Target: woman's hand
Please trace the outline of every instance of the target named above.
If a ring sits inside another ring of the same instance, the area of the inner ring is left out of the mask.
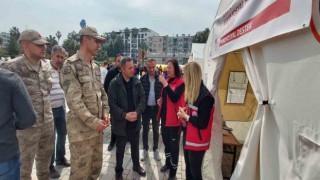
[[[179,110],[177,114],[179,118],[183,119],[187,121],[188,121],[189,117],[186,113],[185,110],[185,108],[179,107]]]
[[[162,72],[159,76],[159,80],[163,85],[165,88],[168,84],[165,78],[164,79],[164,75]]]

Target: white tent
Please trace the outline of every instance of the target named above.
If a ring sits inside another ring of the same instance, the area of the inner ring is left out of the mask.
[[[203,68],[204,62],[203,50],[205,45],[204,43],[192,43],[192,47],[191,56],[193,56],[189,59],[193,61],[194,61],[200,64],[201,68]]]
[[[246,0],[221,0],[221,2],[206,45],[204,49],[204,83],[215,93],[223,65],[227,54],[233,51],[241,52],[247,75],[257,100],[259,104],[235,170],[231,179],[255,180],[300,179],[320,179],[320,112],[320,79],[320,25],[319,0],[266,0],[262,1]],[[221,162],[221,118],[217,110],[214,129],[213,127],[212,153],[215,164]],[[214,172],[216,179],[221,179],[220,167],[215,165]],[[216,103],[216,109],[219,109],[219,103]]]

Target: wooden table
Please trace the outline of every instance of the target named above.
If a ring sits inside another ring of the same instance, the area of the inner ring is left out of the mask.
[[[228,135],[223,135],[223,147],[224,145],[223,152],[225,153],[232,154],[233,156],[232,166],[231,173],[232,174],[235,168],[235,163],[237,150],[237,146],[239,146],[241,145],[237,139],[236,138],[231,131],[228,131]],[[230,148],[225,148],[225,147],[229,147]]]

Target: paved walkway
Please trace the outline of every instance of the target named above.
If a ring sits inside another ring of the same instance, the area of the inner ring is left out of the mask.
[[[160,134],[159,143],[159,149],[161,161],[156,161],[153,157],[153,151],[149,151],[149,159],[143,162],[140,161],[141,166],[146,170],[147,174],[145,177],[140,177],[136,172],[132,171],[132,163],[130,149],[130,143],[127,143],[124,158],[123,164],[124,170],[123,175],[124,179],[133,180],[143,179],[152,180],[164,180],[168,179],[168,172],[164,173],[160,172],[160,168],[164,165],[165,161],[164,150],[164,146]],[[111,180],[115,179],[115,173],[114,168],[116,164],[116,148],[113,148],[112,152],[106,151],[110,141],[111,129],[109,126],[105,131],[104,137],[103,154],[103,165],[100,177],[100,180]],[[204,179],[213,179],[213,172],[210,165],[211,158],[210,157],[210,151],[207,151],[205,158],[205,161],[203,165],[203,175]],[[185,179],[185,165],[183,155],[182,146],[181,144],[180,148],[179,160],[177,174],[176,176],[178,180]],[[56,169],[61,173],[61,177],[58,179],[65,180],[69,179],[70,168],[66,168],[62,166],[56,166]],[[141,128],[139,145],[140,151],[140,158],[141,156],[143,147],[142,142],[142,130]],[[149,137],[149,146],[152,150],[152,140],[153,142],[152,133],[152,128],[150,128]],[[67,141],[66,146],[66,158],[70,160],[69,144]],[[33,165],[32,179],[35,180],[37,179],[35,165]],[[182,144],[182,135],[181,137],[181,142]]]

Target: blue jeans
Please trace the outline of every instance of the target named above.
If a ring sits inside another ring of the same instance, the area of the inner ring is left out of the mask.
[[[52,108],[54,120],[54,124],[56,136],[57,137],[56,140],[55,153],[52,154],[51,163],[50,167],[53,167],[54,159],[57,163],[58,162],[64,161],[65,151],[65,145],[67,132],[66,125],[65,114],[65,110],[64,106],[63,106],[56,108]]]
[[[20,160],[19,155],[17,155],[12,158],[4,162],[1,162],[0,165],[0,180],[20,180]]]

